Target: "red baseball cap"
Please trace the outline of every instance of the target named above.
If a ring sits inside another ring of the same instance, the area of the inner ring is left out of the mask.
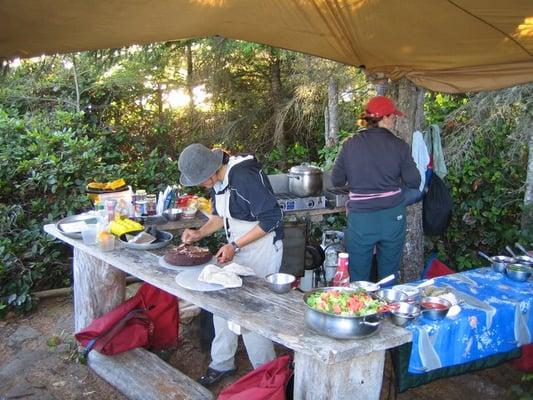
[[[375,117],[377,118],[393,114],[396,115],[401,116],[405,115],[400,111],[398,110],[392,100],[384,96],[375,96],[369,100],[365,108],[365,115],[371,117]]]

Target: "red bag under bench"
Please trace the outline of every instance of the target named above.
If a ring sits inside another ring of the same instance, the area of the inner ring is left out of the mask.
[[[223,390],[219,395],[217,400],[285,400],[285,391],[287,383],[292,374],[292,370],[289,365],[289,356],[285,355],[267,363],[250,372]]]
[[[96,338],[93,348],[103,354],[108,355],[117,354],[138,347],[148,347],[155,350],[176,346],[178,338],[179,320],[178,299],[172,295],[147,283],[143,283],[135,295],[106,314],[92,321],[90,325],[74,335],[79,343],[86,347]]]

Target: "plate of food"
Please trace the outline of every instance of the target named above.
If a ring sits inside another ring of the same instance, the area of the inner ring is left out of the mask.
[[[168,265],[182,269],[189,269],[190,267],[201,266],[210,263],[213,259],[213,255],[208,248],[185,244],[180,244],[179,246],[169,249],[161,259],[167,265],[162,265],[164,266]]]
[[[202,270],[206,265],[210,263],[214,263],[214,257],[213,257],[207,262],[202,264],[196,265],[175,265],[166,261],[164,256],[160,256],[162,257],[159,257],[159,265],[162,267],[179,272],[180,272],[188,270]]]

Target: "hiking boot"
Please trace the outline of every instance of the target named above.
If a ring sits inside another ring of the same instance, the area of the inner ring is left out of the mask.
[[[208,368],[206,372],[196,381],[204,386],[209,386],[214,384],[220,381],[223,377],[231,375],[235,373],[237,369],[232,369],[223,371],[219,371],[211,368]]]

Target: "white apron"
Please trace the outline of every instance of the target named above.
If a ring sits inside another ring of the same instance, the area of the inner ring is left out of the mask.
[[[233,261],[244,266],[252,268],[258,277],[263,278],[267,275],[278,272],[281,266],[283,251],[282,240],[274,241],[275,232],[271,231],[259,239],[242,247],[234,257]],[[221,194],[215,195],[216,201],[216,210],[219,216],[223,218],[224,222],[224,227],[228,243],[236,241],[260,223],[257,221],[247,221],[233,218],[229,210],[230,194],[230,189],[228,188]],[[226,186],[230,169],[239,163],[250,158],[250,157],[231,157],[228,166],[224,180],[223,185]],[[232,322],[228,321],[228,328],[237,335],[241,334],[241,330],[240,326]]]
[[[283,252],[283,248],[281,240],[274,242],[275,232],[271,231],[259,239],[241,248],[235,256],[233,261],[242,265],[252,268],[258,277],[264,278],[268,274],[274,273],[279,271],[281,264]],[[256,221],[248,221],[232,218],[229,208],[230,190],[229,188],[221,194],[216,196],[216,208],[218,215],[224,219],[224,227],[228,243],[236,241],[253,228],[260,222]],[[231,168],[241,162],[250,158],[248,157],[231,157],[229,162],[224,181],[227,182],[227,177]]]

